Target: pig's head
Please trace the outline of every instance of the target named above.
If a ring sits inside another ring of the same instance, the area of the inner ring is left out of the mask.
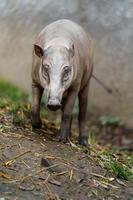
[[[72,83],[74,75],[73,61],[74,53],[74,45],[72,44],[68,46],[64,46],[57,43],[55,44],[46,46],[44,49],[37,45],[34,45],[35,54],[41,59],[41,65],[39,69],[39,73],[41,84],[42,86],[48,90],[48,100],[47,105],[49,109],[55,111],[61,108],[62,97],[64,92],[69,88]]]

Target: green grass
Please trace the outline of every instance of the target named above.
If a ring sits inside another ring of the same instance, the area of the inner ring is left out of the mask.
[[[101,162],[102,162],[102,166],[108,171],[106,172],[110,172],[111,174],[117,178],[130,181],[133,181],[133,172],[132,165],[133,157],[131,156],[125,156],[128,154],[123,154],[123,160],[119,159],[119,156],[113,152],[113,154],[111,153],[111,149],[109,153],[109,151],[105,151],[105,152],[99,155]]]
[[[1,80],[0,81],[0,97],[8,98],[9,99],[13,101],[18,102],[26,100],[28,98],[28,94],[22,90],[12,84],[11,84],[8,82]]]
[[[94,132],[90,131],[88,133],[88,139],[90,144],[92,144],[96,143],[96,136]]]
[[[12,118],[13,124],[17,126],[24,126],[27,117],[30,117],[30,108],[29,103],[30,105],[29,99],[29,95],[21,89],[8,82],[1,80],[0,81],[0,108],[4,108],[8,111],[6,112],[12,116]]]
[[[12,121],[15,126],[25,126],[27,118],[28,119],[30,119],[31,115],[31,96],[27,93],[18,87],[10,83],[3,80],[0,80],[0,108],[5,108],[7,111],[12,117]],[[44,96],[42,100],[42,104],[41,105],[42,109],[41,110],[41,114],[42,118],[48,118],[48,111],[46,108],[46,97]]]
[[[131,169],[127,166],[124,164],[118,161],[114,160],[111,159],[111,160],[105,163],[105,168],[108,170],[114,175],[118,178],[122,179],[127,180],[133,181],[133,173]]]

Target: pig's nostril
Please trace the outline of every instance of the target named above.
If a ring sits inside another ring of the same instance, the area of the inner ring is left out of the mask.
[[[50,110],[55,111],[56,111],[61,108],[61,105],[54,105],[48,104],[47,106]]]
[[[58,102],[56,99],[56,102],[54,98],[54,100],[52,99],[50,99],[47,104],[47,106],[50,110],[55,111],[61,108],[61,105],[58,99]]]

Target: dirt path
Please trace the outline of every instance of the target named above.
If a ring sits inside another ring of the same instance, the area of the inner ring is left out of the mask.
[[[55,127],[49,128],[49,125],[45,123],[40,136],[38,133],[31,131],[30,125],[28,125],[24,128],[20,127],[15,127],[12,123],[12,118],[6,114],[1,109],[0,116],[1,125],[0,130],[0,199],[3,200],[7,199],[12,200],[38,200],[36,199],[45,200],[94,200],[112,200],[116,199],[125,200],[129,200],[133,199],[133,186],[131,182],[125,181],[121,181],[120,179],[116,179],[113,175],[107,172],[103,165],[103,161],[107,157],[102,153],[106,150],[101,146],[94,144],[91,147],[90,153],[73,144],[61,144],[56,141],[56,136],[57,130]]]

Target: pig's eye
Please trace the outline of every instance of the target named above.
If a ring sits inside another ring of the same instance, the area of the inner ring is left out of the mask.
[[[49,66],[47,65],[43,65],[42,68],[42,74],[44,78],[48,81],[49,81]]]
[[[70,73],[71,75],[71,66],[65,66],[63,72],[62,81],[63,83],[67,81],[69,78]]]

